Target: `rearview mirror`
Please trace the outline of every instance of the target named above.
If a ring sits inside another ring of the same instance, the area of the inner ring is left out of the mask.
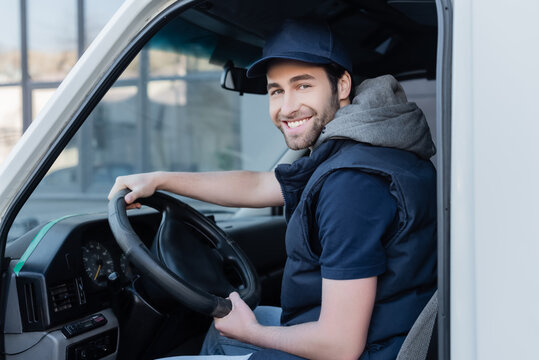
[[[241,96],[245,93],[254,94],[267,94],[267,82],[265,77],[248,78],[246,74],[247,70],[243,68],[235,68],[232,64],[228,63],[224,68],[221,78],[221,87],[225,89],[239,92]]]

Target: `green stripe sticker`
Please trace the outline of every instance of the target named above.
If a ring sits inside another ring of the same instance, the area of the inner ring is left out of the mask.
[[[34,238],[24,253],[15,266],[13,270],[17,276],[24,265],[26,261],[35,249],[39,243],[45,235],[54,225],[63,220],[70,217],[77,216],[78,215],[67,215],[58,219],[51,221],[44,226],[38,233]]]

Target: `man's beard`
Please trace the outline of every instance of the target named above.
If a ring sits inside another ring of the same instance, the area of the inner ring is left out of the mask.
[[[308,148],[313,146],[318,138],[324,127],[334,118],[335,114],[339,108],[339,101],[337,93],[332,93],[331,99],[326,106],[322,109],[321,113],[317,113],[314,109],[308,107],[309,111],[305,117],[307,117],[311,116],[310,123],[311,129],[307,132],[303,133],[300,137],[288,137],[283,128],[286,125],[282,125],[278,128],[283,134],[288,147],[293,150],[299,150]],[[298,116],[295,117],[304,117],[303,115]],[[281,120],[287,120],[285,117]]]

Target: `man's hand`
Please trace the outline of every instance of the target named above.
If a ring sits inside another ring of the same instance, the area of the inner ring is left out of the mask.
[[[234,292],[230,294],[229,298],[232,303],[232,310],[228,315],[222,318],[215,318],[214,320],[216,329],[224,336],[246,342],[250,342],[250,338],[260,326],[253,312],[245,302],[240,297],[238,293]]]
[[[109,193],[108,198],[109,200],[119,191],[126,188],[132,191],[125,196],[125,203],[128,204],[127,209],[139,208],[141,207],[140,203],[133,203],[136,199],[150,196],[157,190],[157,186],[159,175],[160,174],[155,172],[153,173],[147,173],[124,176],[117,177],[115,183]]]

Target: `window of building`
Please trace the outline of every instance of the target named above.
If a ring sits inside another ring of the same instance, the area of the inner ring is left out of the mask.
[[[20,26],[19,0],[3,0],[0,6],[0,34],[4,34],[0,38],[0,83],[13,83],[21,81],[21,49]]]
[[[4,161],[14,145],[57,88],[87,47],[114,13],[125,0],[1,0],[0,5],[0,67],[0,159],[0,164]],[[139,69],[137,58],[122,77],[137,78]]]
[[[34,81],[61,81],[77,61],[78,56],[77,35],[77,17],[76,2],[71,0],[50,0],[46,1],[36,0],[27,0],[28,28],[28,65],[30,78]]]

